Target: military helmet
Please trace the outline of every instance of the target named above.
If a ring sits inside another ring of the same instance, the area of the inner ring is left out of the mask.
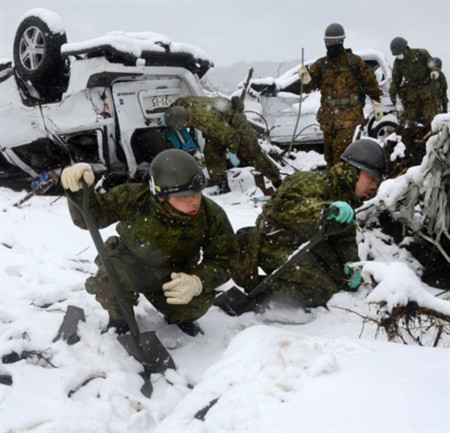
[[[384,178],[387,168],[387,162],[385,153],[381,146],[375,141],[371,139],[360,139],[350,144],[341,155],[341,159],[349,164],[374,176],[380,181]]]
[[[164,114],[164,121],[167,126],[171,128],[176,130],[181,129],[188,119],[188,115],[186,109],[181,106],[174,106],[167,109]]]
[[[404,38],[400,37],[396,37],[391,41],[390,45],[390,49],[393,56],[396,56],[402,53],[406,48],[408,43]]]
[[[343,26],[337,23],[332,23],[326,28],[324,37],[325,41],[342,40],[346,37],[345,32]]]
[[[206,185],[206,180],[201,168],[193,156],[186,152],[180,149],[167,149],[157,154],[150,165],[150,188],[153,194],[159,197],[185,197],[202,191]]]

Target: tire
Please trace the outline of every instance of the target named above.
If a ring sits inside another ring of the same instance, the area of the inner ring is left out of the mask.
[[[58,33],[51,30],[49,26],[41,16],[29,15],[19,24],[15,37],[13,51],[14,62],[17,73],[25,81],[29,80],[40,94],[43,99],[54,99],[61,95],[67,80],[65,76],[65,63],[61,55],[61,46],[68,41],[64,30]],[[50,14],[54,15],[54,19],[60,21],[59,17],[52,12],[46,11]]]
[[[381,140],[385,139],[388,136],[397,128],[398,124],[392,121],[383,121],[374,128],[373,129],[369,135],[373,138]]]

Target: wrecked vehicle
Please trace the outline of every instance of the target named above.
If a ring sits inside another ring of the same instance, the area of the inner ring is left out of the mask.
[[[277,78],[270,77],[251,80],[249,88],[248,103],[246,105],[247,115],[258,130],[265,131],[270,137],[270,141],[276,145],[285,146],[292,143],[295,147],[304,150],[309,148],[321,149],[323,144],[323,134],[316,119],[316,114],[320,107],[320,91],[316,91],[302,95],[301,104],[299,99],[300,85],[298,70],[302,65],[298,65]],[[379,86],[383,93],[381,100],[383,104],[384,117],[379,121],[375,121],[372,110],[372,104],[367,96],[364,111],[367,122],[364,127],[365,135],[379,139],[388,136],[398,123],[397,112],[397,107],[391,103],[388,92],[391,80],[391,69],[384,54],[375,50],[364,50],[354,52],[363,59],[375,73]],[[312,64],[316,60],[305,62],[305,66]],[[299,109],[301,114],[298,119]],[[295,130],[295,139],[293,139]]]
[[[135,33],[111,32],[102,37],[80,43],[68,43],[60,16],[46,9],[33,9],[23,16],[16,32],[13,54],[14,60],[5,59],[0,61],[0,115],[3,131],[0,140],[0,184],[7,186],[29,185],[30,181],[49,171],[58,174],[64,166],[81,161],[90,163],[98,177],[105,174],[118,180],[139,179],[144,175],[152,158],[167,146],[164,137],[164,127],[160,123],[161,114],[180,96],[203,94],[200,80],[214,64],[200,48],[185,44],[172,42],[164,35],[149,32]]]

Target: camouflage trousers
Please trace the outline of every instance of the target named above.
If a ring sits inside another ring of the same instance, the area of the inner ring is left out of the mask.
[[[138,263],[126,248],[121,245],[118,237],[112,235],[105,243],[106,250],[118,277],[124,297],[130,305],[136,305],[139,295],[143,294],[152,304],[156,309],[166,317],[169,323],[180,323],[188,321],[193,321],[204,315],[211,306],[214,298],[212,293],[202,294],[196,297],[187,305],[168,305],[162,289],[162,283],[169,281],[171,272],[183,272],[183,269],[161,268],[152,268]],[[98,267],[96,275],[87,279],[85,285],[87,292],[94,295],[96,299],[108,313],[111,319],[120,323],[125,323],[125,319],[103,265],[98,256],[95,261]]]
[[[429,126],[434,118],[435,114],[432,97],[424,99],[417,98],[415,101],[402,101],[403,107],[403,112],[401,118],[402,122],[410,121],[411,122],[423,123],[425,126]]]
[[[325,305],[331,297],[345,286],[345,277],[343,269],[343,265],[336,252],[331,245],[324,241],[316,246],[313,251],[305,254],[294,264],[289,267],[274,280],[269,288],[264,292],[262,302],[275,301],[305,307],[316,307]],[[295,245],[280,237],[269,236],[259,233],[259,240],[256,235],[257,228],[253,228],[253,232],[248,229],[240,235],[238,231],[238,240],[240,240],[240,254],[233,280],[247,292],[248,292],[258,284],[258,267],[262,268],[266,274],[270,274],[286,262],[295,249],[304,242],[301,241]]]
[[[351,144],[354,135],[355,129],[357,125],[353,125],[353,126],[345,128],[335,130],[331,131],[324,131],[324,156],[326,163],[326,169],[329,170],[336,164],[341,161],[340,157],[349,144]]]

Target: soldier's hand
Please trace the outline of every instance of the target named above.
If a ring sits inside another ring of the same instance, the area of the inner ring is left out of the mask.
[[[184,305],[190,302],[194,296],[200,295],[202,291],[202,281],[196,276],[183,273],[177,273],[173,272],[171,275],[172,280],[162,285],[168,304],[179,305]]]
[[[298,72],[298,75],[302,83],[306,85],[307,84],[311,81],[311,77],[308,70],[305,66],[301,66]]]
[[[382,118],[384,113],[383,112],[383,107],[382,103],[374,100],[372,100],[373,111],[374,113],[374,117],[376,121],[380,121]]]
[[[88,164],[84,163],[78,163],[74,165],[64,169],[61,175],[61,183],[64,189],[67,189],[73,192],[77,192],[82,188],[81,179],[84,179],[87,185],[91,185],[95,179],[93,172],[91,168]]]
[[[240,162],[240,160],[236,154],[232,153],[231,152],[227,150],[227,157],[231,164],[235,167],[239,166]]]
[[[350,289],[355,290],[358,288],[362,281],[362,277],[361,272],[362,269],[361,266],[354,267],[352,262],[347,262],[344,266],[344,272],[347,278],[346,279],[347,285]]]
[[[327,217],[328,220],[334,219],[341,223],[349,223],[353,220],[354,216],[354,211],[352,207],[348,203],[341,201],[337,201],[330,204],[330,209],[337,209],[338,215],[332,214]]]
[[[437,71],[432,71],[430,74],[431,79],[433,80],[437,80],[439,77],[439,72]]]

